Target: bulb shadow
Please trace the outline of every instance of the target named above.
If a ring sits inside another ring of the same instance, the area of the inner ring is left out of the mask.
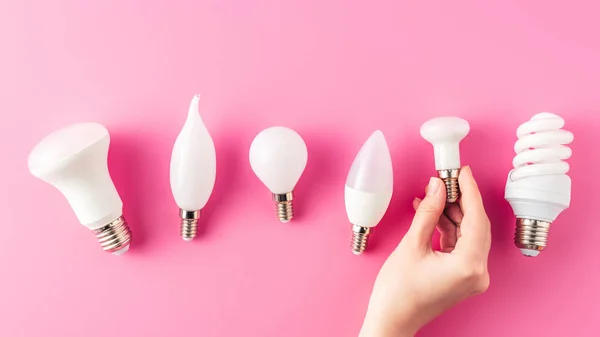
[[[573,109],[571,115],[558,113],[565,118],[565,125],[563,129],[572,132],[574,136],[573,142],[568,145],[572,151],[572,156],[565,161],[571,166],[567,174],[571,179],[571,199],[570,206],[558,215],[555,222],[551,225],[548,246],[548,253],[560,250],[563,258],[580,258],[585,252],[583,247],[589,242],[586,238],[582,238],[581,233],[587,233],[587,238],[597,237],[600,231],[594,220],[597,216],[594,212],[594,205],[600,204],[600,195],[596,192],[600,187],[599,179],[595,178],[600,164],[600,156],[596,155],[595,145],[600,144],[600,135],[592,131],[600,128],[600,111],[584,111]],[[578,244],[568,247],[577,241]],[[577,230],[572,229],[577,226]]]
[[[471,132],[461,144],[461,153],[463,165],[469,165],[477,182],[491,226],[493,244],[492,249],[494,254],[508,255],[513,248],[512,244],[514,229],[514,216],[511,208],[504,198],[504,188],[508,174],[512,168],[513,150],[516,129],[506,125],[501,120],[503,113],[486,114],[486,118],[471,120]],[[491,129],[490,125],[499,126]]]
[[[198,233],[195,241],[202,241],[203,238],[210,236],[211,230],[221,216],[227,213],[231,208],[231,203],[236,202],[230,199],[236,195],[236,188],[240,186],[240,181],[242,160],[246,158],[243,153],[242,147],[233,139],[223,137],[215,136],[214,139],[217,158],[217,173],[214,187],[211,195],[206,205],[202,210],[198,226]]]
[[[423,198],[424,188],[427,183],[429,178],[435,171],[429,168],[426,158],[431,151],[427,143],[419,144],[412,144],[408,146],[410,140],[407,139],[398,141],[403,147],[392,151],[392,156],[394,168],[394,193],[387,211],[382,219],[371,235],[368,250],[393,250],[401,240],[408,229],[414,213],[412,203],[415,197]]]
[[[309,153],[308,161],[305,170],[296,187],[294,193],[294,219],[301,220],[310,218],[309,213],[313,210],[320,209],[319,205],[325,199],[330,200],[329,195],[332,190],[332,186],[340,186],[339,189],[343,194],[344,175],[340,171],[346,163],[340,163],[336,156],[331,155],[342,145],[335,144],[338,140],[324,133],[316,133],[304,132],[303,137],[307,145]],[[343,196],[335,200],[340,200],[340,204],[329,208],[336,209],[340,206],[343,207]]]
[[[150,217],[145,210],[145,201],[143,196],[146,192],[146,185],[143,180],[148,165],[144,164],[145,158],[144,151],[137,138],[124,133],[116,132],[118,133],[111,132],[111,144],[109,152],[109,170],[114,183],[123,202],[123,213],[132,232],[132,245],[129,253],[134,253],[139,249],[143,249],[147,242],[147,229],[145,225],[151,221]]]
[[[572,157],[566,160],[570,165],[570,169],[567,174],[571,177],[572,183],[572,202],[570,208],[580,209],[585,214],[590,205],[599,203],[591,201],[600,200],[597,193],[576,193],[582,191],[591,190],[595,189],[589,185],[595,183],[597,179],[590,180],[580,177],[594,177],[600,164],[600,156],[596,155],[590,155],[593,151],[593,145],[600,144],[600,135],[588,131],[600,128],[600,120],[582,116],[576,115],[571,118],[566,117],[566,123],[564,129],[572,132],[574,136],[574,140],[569,146],[572,150]],[[600,112],[589,112],[589,114],[600,115]],[[578,199],[585,194],[585,200]]]

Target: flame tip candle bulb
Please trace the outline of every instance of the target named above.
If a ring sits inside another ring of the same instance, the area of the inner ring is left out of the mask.
[[[183,241],[191,241],[196,237],[198,230],[198,223],[200,216],[200,210],[204,208],[213,190],[216,178],[216,152],[213,140],[203,122],[199,112],[200,94],[195,94],[192,99],[188,111],[188,115],[183,127],[174,144],[171,160],[170,173],[171,188],[175,201],[179,208],[180,224],[180,233]]]

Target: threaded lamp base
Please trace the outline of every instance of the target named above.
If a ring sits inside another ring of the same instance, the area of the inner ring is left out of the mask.
[[[294,215],[293,206],[293,192],[289,192],[284,194],[273,194],[273,199],[276,204],[276,214],[278,218],[282,223],[290,222]]]
[[[130,243],[132,239],[132,234],[130,229],[123,216],[120,217],[108,224],[98,229],[93,230],[103,250],[116,255],[120,255],[126,252],[129,248]]]
[[[184,241],[191,241],[197,236],[198,228],[198,220],[200,216],[200,210],[193,211],[189,211],[180,209],[180,216],[181,220],[180,227],[180,232],[181,236]]]
[[[371,227],[365,227],[357,225],[352,225],[352,239],[351,246],[352,252],[356,255],[361,255],[366,249],[368,241],[369,234],[371,233]]]
[[[444,183],[446,188],[447,200],[448,203],[455,203],[460,195],[460,191],[459,187],[458,180],[460,169],[451,169],[449,170],[438,170],[438,174],[439,178],[441,178]]]
[[[523,255],[533,257],[537,255],[546,248],[548,239],[549,231],[551,223],[538,220],[521,218],[517,218],[516,223],[516,229],[514,241],[516,246],[520,249]]]

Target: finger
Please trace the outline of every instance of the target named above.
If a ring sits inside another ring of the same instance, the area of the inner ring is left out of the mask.
[[[438,220],[437,226],[436,226],[441,235],[450,234],[454,234],[451,236],[457,236],[455,235],[456,231],[456,225],[454,221],[450,220],[450,219],[446,214],[442,213],[442,214]],[[413,201],[413,207],[416,211],[418,208],[422,200],[419,198],[415,198]]]
[[[417,246],[431,248],[431,239],[439,219],[443,212],[445,201],[445,187],[440,179],[432,177],[430,180],[425,198],[420,202],[418,206],[410,228],[407,234],[406,238],[411,241]]]
[[[459,202],[461,208],[463,212],[463,214],[470,213],[476,214],[481,213],[485,213],[483,206],[481,195],[476,182],[474,178],[471,170],[469,166],[465,166],[460,172],[458,180],[461,192],[461,196]]]
[[[440,251],[447,253],[449,253],[453,251],[456,245],[458,237],[458,228],[443,212],[438,221],[437,225],[437,229],[440,234]],[[417,210],[422,200],[416,197],[413,201],[413,208]]]
[[[416,211],[418,208],[422,200],[422,199],[416,197],[416,198],[413,199],[413,209]]]
[[[441,252],[450,253],[454,250],[458,241],[457,227],[455,226],[453,230],[446,233],[441,233],[440,236],[440,250]]]
[[[462,245],[469,249],[474,250],[477,254],[485,252],[486,248],[489,250],[490,235],[490,223],[484,208],[481,195],[476,182],[473,176],[471,169],[467,166],[462,169],[459,176],[459,183],[461,190],[461,194],[460,203],[463,215],[460,228],[461,234],[461,238],[457,244],[457,248]]]
[[[448,218],[453,223],[458,226],[461,226],[463,219],[463,213],[461,209],[459,204],[455,203],[448,203],[445,208],[444,213]]]
[[[440,233],[440,247],[442,252],[450,253],[454,250],[457,243],[459,230],[460,229],[454,221],[450,219],[447,213],[448,205],[446,203],[446,209],[440,218],[440,220],[437,228]]]

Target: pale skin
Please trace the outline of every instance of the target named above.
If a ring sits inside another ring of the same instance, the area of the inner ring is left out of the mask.
[[[414,198],[413,205],[416,212],[410,228],[400,243],[383,265],[376,280],[364,322],[359,337],[402,337],[413,336],[425,325],[451,307],[468,298],[486,291],[490,282],[487,265],[491,241],[490,225],[477,184],[469,167],[464,167],[459,174],[459,184],[462,194],[457,204],[446,204],[446,193],[444,183],[439,178],[431,178],[424,199]],[[436,229],[440,234],[440,252],[432,249],[432,236]]]

